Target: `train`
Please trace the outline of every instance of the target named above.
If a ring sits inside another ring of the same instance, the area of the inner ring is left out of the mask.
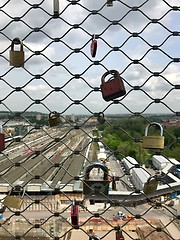
[[[142,168],[134,168],[133,167],[132,172],[131,178],[134,185],[137,190],[143,190],[144,186],[144,185],[147,181],[148,179],[151,175],[146,171]]]
[[[129,156],[128,156],[124,158],[123,157],[122,161],[124,164],[124,166],[127,172],[130,174],[132,173],[132,169],[137,165],[139,165],[137,161],[133,158]]]

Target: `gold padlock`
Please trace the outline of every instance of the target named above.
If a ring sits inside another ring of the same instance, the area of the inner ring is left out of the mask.
[[[143,190],[144,194],[151,194],[155,193],[155,192],[157,189],[158,183],[158,179],[156,175],[152,176],[151,176],[144,185]]]
[[[9,193],[9,195],[8,195],[4,198],[3,205],[6,207],[20,209],[23,202],[24,192],[25,194],[25,189],[24,189],[20,186],[16,186],[14,187],[13,187]],[[19,195],[19,197],[15,196],[18,195]]]
[[[164,147],[164,142],[163,129],[162,125],[156,122],[153,122],[146,126],[145,133],[145,135],[142,140],[142,148],[149,149],[163,149]],[[160,136],[155,135],[151,136],[148,136],[148,131],[150,126],[158,126],[160,129]]]
[[[52,111],[49,115],[49,123],[50,127],[58,126],[60,122],[59,113],[58,114],[55,110],[53,113]]]
[[[19,67],[24,67],[24,58],[23,43],[19,38],[14,38],[12,41],[10,53],[10,66]],[[15,50],[14,49],[14,45],[20,45],[20,49],[19,51]]]

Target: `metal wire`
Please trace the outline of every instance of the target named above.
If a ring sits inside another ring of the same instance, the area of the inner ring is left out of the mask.
[[[84,195],[79,189],[87,186],[86,177],[86,166],[94,160],[98,160],[93,146],[101,142],[105,148],[109,150],[108,159],[117,155],[119,160],[125,159],[131,162],[124,153],[133,144],[140,144],[143,140],[127,128],[127,122],[132,125],[134,119],[141,119],[145,125],[151,124],[148,111],[154,109],[162,114],[164,110],[169,113],[169,119],[175,118],[179,120],[180,110],[170,102],[174,97],[178,99],[180,84],[174,80],[172,72],[178,76],[179,58],[178,51],[179,35],[178,20],[169,25],[167,18],[179,19],[180,9],[177,1],[168,2],[164,0],[158,1],[106,1],[68,0],[60,1],[53,10],[53,1],[37,1],[16,0],[16,8],[13,0],[3,0],[0,4],[1,21],[0,26],[0,78],[1,90],[0,109],[2,113],[3,127],[4,131],[15,122],[22,126],[19,131],[24,133],[13,137],[11,133],[6,132],[6,137],[10,139],[1,153],[1,164],[0,187],[3,195],[1,212],[3,216],[0,226],[0,239],[64,239],[79,238],[78,233],[85,239],[97,238],[87,231],[92,226],[102,239],[113,239],[119,240],[121,235],[128,239],[180,239],[179,235],[175,236],[170,232],[170,228],[178,230],[180,216],[176,207],[166,205],[169,199],[158,203],[156,194],[150,196],[143,193],[141,189],[136,189],[128,185],[126,179],[126,173],[122,172],[118,176],[114,176],[109,173],[104,189],[111,184],[120,184],[128,190],[128,194],[114,192],[110,195],[96,191]],[[126,89],[126,94],[120,98],[104,103],[101,94],[101,76],[112,69],[117,69],[124,82]],[[90,130],[105,123],[110,131],[115,130],[125,135],[128,140],[122,149],[117,150],[111,149],[102,136],[93,136]],[[25,57],[22,68],[10,65],[9,50],[17,51],[16,46],[12,50],[12,40],[17,37],[22,41]],[[151,150],[144,162],[148,163],[154,154],[164,156],[171,164],[177,167],[166,155],[172,145],[179,146],[179,137],[175,137],[168,128],[163,128],[164,134],[172,139],[162,151]],[[179,183],[173,184],[168,182],[169,170],[159,179],[166,186],[159,195],[170,195],[180,192]],[[3,201],[6,195],[12,195],[24,200],[19,210],[9,207],[3,207]],[[57,111],[65,127],[53,128],[48,127],[48,114]],[[79,209],[80,220],[77,225],[72,223],[71,209],[75,201]],[[80,115],[86,115],[84,122],[72,121],[67,115],[74,111]],[[113,213],[123,209],[129,218],[118,220],[113,220]],[[98,48],[95,58],[91,57],[90,46],[92,39],[97,40]],[[108,113],[116,113],[120,120],[124,113],[127,119],[118,126]],[[101,200],[104,204],[104,208],[93,210],[92,206],[87,205],[90,198],[92,203]],[[32,112],[40,112],[43,123],[32,120]],[[129,169],[129,174],[133,169],[142,168],[140,163],[134,163]],[[15,185],[21,185],[25,192],[12,190]],[[167,47],[173,45],[178,44],[176,49],[171,51]],[[158,87],[149,92],[148,88],[153,84]],[[161,88],[165,89],[162,94],[158,95]],[[138,100],[132,103],[132,95]],[[131,73],[136,79],[130,81]],[[120,169],[120,162],[115,167]],[[20,148],[23,154],[18,155]],[[36,134],[36,139],[30,138]],[[158,64],[151,64],[150,60]],[[42,146],[37,148],[37,143]],[[150,173],[145,168],[146,174]],[[72,191],[73,187],[77,189]]]

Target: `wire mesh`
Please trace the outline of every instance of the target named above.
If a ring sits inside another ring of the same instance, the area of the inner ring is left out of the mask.
[[[0,239],[96,239],[148,239],[180,239],[179,221],[180,217],[179,209],[180,177],[179,157],[180,129],[179,91],[180,87],[179,78],[179,13],[180,9],[178,1],[152,0],[121,1],[89,0],[56,1],[38,0],[2,0],[0,4],[1,19],[0,24],[0,71],[1,97],[0,104],[2,133],[0,135],[0,166],[1,170],[0,181],[1,202],[0,217]],[[112,84],[113,80],[123,81],[125,91],[122,95],[107,101],[103,96],[102,84]],[[156,146],[147,147],[148,140]],[[115,75],[114,70],[118,71],[119,77]],[[111,78],[106,78],[112,74]],[[143,149],[142,144],[146,145]]]

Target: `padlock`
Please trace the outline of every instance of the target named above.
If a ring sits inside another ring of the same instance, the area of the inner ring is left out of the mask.
[[[126,92],[122,78],[120,76],[118,71],[114,70],[107,71],[109,72],[104,73],[101,79],[101,84],[100,86],[103,98],[105,101],[109,101],[122,96],[126,94]],[[105,82],[105,77],[109,75],[110,74],[114,76],[111,76],[109,80]]]
[[[117,231],[116,234],[116,240],[124,240],[124,236],[122,235],[122,231],[120,230],[121,231]]]
[[[4,150],[5,148],[5,134],[3,132],[2,126],[0,126],[0,152]]]
[[[75,226],[78,225],[79,221],[79,207],[76,201],[77,200],[74,200],[71,206],[71,223],[74,227],[75,224]]]
[[[12,41],[10,53],[10,66],[19,67],[24,67],[24,56],[23,45],[22,41],[18,38],[14,38]],[[15,43],[16,45],[20,45],[20,49],[19,51],[15,50],[14,51],[14,47]]]
[[[22,187],[18,185],[19,186],[14,186],[10,191],[8,195],[4,198],[3,205],[7,207],[12,208],[20,209],[23,202],[24,195],[25,193],[25,189]],[[19,197],[16,196],[18,195]]]
[[[89,240],[102,240],[96,235],[89,235]]]
[[[116,233],[115,232],[116,235],[116,240],[124,240],[124,239],[120,225],[118,225],[115,227]],[[122,213],[122,212],[121,211],[121,213]]]
[[[59,16],[59,0],[53,0],[53,6],[54,16],[57,17]]]
[[[98,118],[97,116],[97,120],[100,124],[104,124],[105,122],[104,113],[99,113]]]
[[[113,0],[107,0],[107,7],[112,7],[113,5]]]
[[[59,113],[58,114],[55,110],[54,112],[49,113],[49,123],[50,127],[58,126],[60,122],[60,118]]]
[[[155,193],[155,192],[157,189],[158,183],[158,179],[156,175],[153,175],[155,176],[151,176],[150,179],[149,177],[146,183],[144,184],[143,191],[145,195],[151,194]]]
[[[112,190],[114,191],[118,190],[116,188],[116,185],[115,176],[112,176]]]
[[[96,56],[97,48],[97,40],[95,39],[95,35],[93,35],[90,49],[91,49],[91,56],[94,57]]]
[[[164,142],[163,129],[162,125],[156,122],[154,122],[150,123],[150,124],[146,126],[145,131],[145,135],[142,140],[142,148],[149,149],[163,149],[164,147]],[[158,126],[160,129],[160,136],[155,135],[153,136],[148,136],[148,131],[150,126]]]
[[[108,195],[109,189],[109,184],[110,182],[108,178],[108,167],[102,163],[100,162],[93,162],[88,165],[87,166],[85,172],[85,177],[83,181],[83,194],[86,195],[100,195],[105,194],[103,195]],[[97,173],[96,176],[100,176],[100,168],[103,172],[103,176],[101,181],[101,179],[96,179],[98,180],[92,179],[91,181],[90,177],[89,179],[90,173],[92,169],[97,169]]]
[[[3,214],[5,211],[6,210],[6,206],[2,206],[0,209],[0,214]]]

